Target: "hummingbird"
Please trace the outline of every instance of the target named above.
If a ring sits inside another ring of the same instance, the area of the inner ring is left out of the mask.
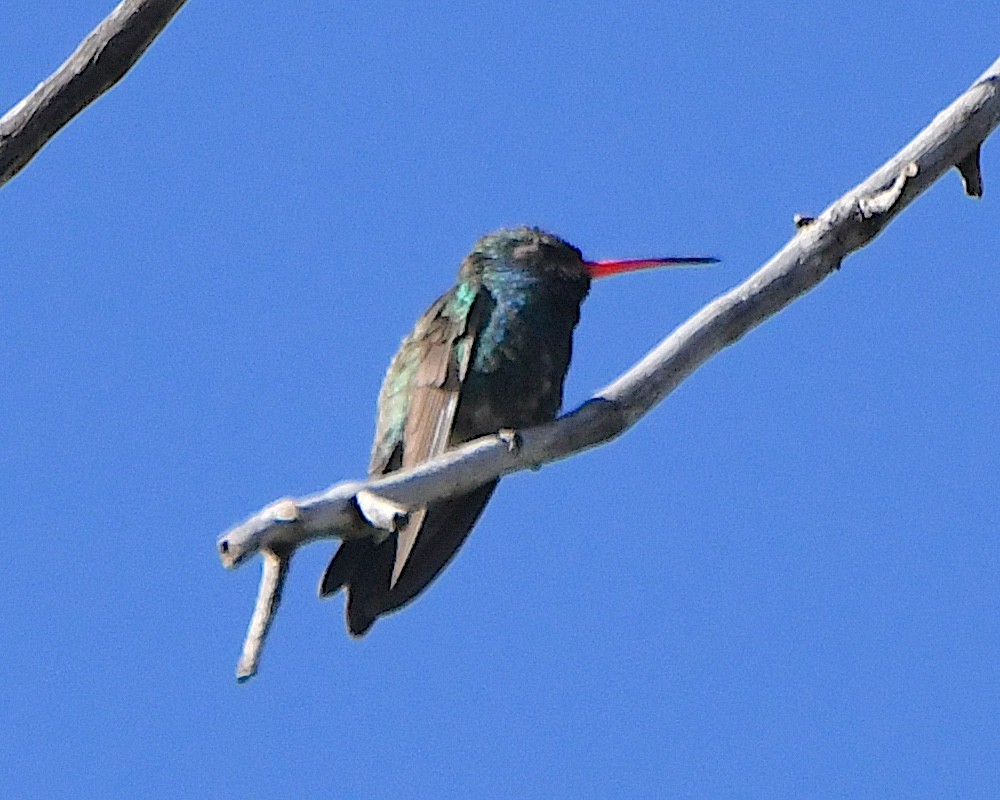
[[[434,302],[418,321],[392,360],[381,387],[369,476],[377,476],[418,465],[450,448],[481,436],[553,421],[559,410],[572,349],[572,335],[593,279],[658,266],[710,264],[718,260],[709,257],[586,261],[580,250],[559,237],[531,226],[502,229],[479,239],[460,266],[457,284]],[[325,572],[318,591],[324,597],[346,589],[346,624],[352,637],[364,636],[378,617],[409,604],[437,577],[465,541],[499,482],[495,479],[461,495],[438,501],[410,513],[401,528],[387,537],[343,540]]]

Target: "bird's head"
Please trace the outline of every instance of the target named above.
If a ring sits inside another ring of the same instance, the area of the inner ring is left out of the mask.
[[[563,279],[583,281],[588,285],[590,280],[627,272],[666,266],[701,265],[715,263],[718,259],[707,257],[674,257],[643,259],[589,261],[584,259],[580,250],[560,237],[534,227],[521,226],[503,229],[485,236],[478,240],[462,267],[463,274],[478,274],[513,271],[546,275]]]
[[[587,280],[588,275],[580,250],[559,237],[533,227],[522,226],[514,228],[506,228],[487,235],[477,241],[463,266],[463,270],[481,274],[515,272],[536,275],[552,274],[578,280]]]

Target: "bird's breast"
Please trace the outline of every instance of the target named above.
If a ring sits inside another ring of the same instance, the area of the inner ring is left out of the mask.
[[[571,355],[573,330],[579,318],[579,303],[545,302],[514,298],[508,301],[500,297],[476,337],[468,374],[464,380],[452,438],[454,443],[495,432],[501,428],[520,428],[540,424],[554,418],[561,406],[563,385]]]

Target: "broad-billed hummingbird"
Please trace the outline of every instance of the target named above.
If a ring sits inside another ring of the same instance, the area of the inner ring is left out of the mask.
[[[573,331],[593,279],[629,271],[667,265],[713,263],[714,258],[663,258],[617,261],[585,261],[577,248],[556,236],[529,226],[501,230],[481,238],[461,264],[457,283],[425,312],[393,358],[381,388],[369,475],[379,475],[418,465],[451,447],[484,435],[541,424],[554,419],[561,405],[563,386],[571,355]],[[351,635],[363,636],[378,617],[408,604],[434,580],[465,540],[495,488],[496,479],[462,495],[439,501],[411,513],[399,531],[387,537],[344,540],[330,563],[319,586],[322,597],[347,588],[346,620]]]

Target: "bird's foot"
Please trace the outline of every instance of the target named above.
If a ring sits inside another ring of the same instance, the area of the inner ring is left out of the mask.
[[[511,428],[503,428],[498,431],[498,436],[500,440],[506,444],[508,452],[515,455],[520,451],[522,444],[522,438],[519,432]]]

